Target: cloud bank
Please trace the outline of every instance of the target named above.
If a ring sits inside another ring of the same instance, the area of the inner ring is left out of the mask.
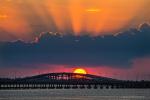
[[[6,42],[1,42],[0,45],[0,68],[12,68],[14,67],[19,68],[23,67],[24,68],[32,68],[37,66],[31,66],[33,65],[44,64],[59,65],[80,66],[108,66],[118,68],[130,68],[133,63],[134,59],[148,57],[150,56],[150,25],[148,24],[142,24],[139,29],[130,29],[126,31],[119,33],[115,35],[107,35],[103,36],[91,37],[87,35],[78,36],[70,35],[65,35],[46,33],[42,34],[38,37],[36,38],[36,42],[28,43],[22,42],[24,41]]]

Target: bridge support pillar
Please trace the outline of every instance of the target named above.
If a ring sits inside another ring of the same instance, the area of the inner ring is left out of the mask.
[[[92,88],[90,84],[86,87],[89,89],[91,89]]]
[[[94,88],[95,89],[99,88],[98,87],[95,83]]]

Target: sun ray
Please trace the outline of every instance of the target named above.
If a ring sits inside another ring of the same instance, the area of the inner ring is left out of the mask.
[[[91,9],[86,9],[86,12],[100,12],[101,10],[101,9],[89,8]]]

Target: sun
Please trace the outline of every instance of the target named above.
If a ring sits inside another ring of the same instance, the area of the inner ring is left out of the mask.
[[[86,70],[81,68],[78,68],[74,70],[73,73],[80,74],[87,74],[87,71]]]

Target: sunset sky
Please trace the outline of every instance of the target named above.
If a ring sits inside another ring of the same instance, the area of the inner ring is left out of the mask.
[[[0,0],[0,77],[5,77],[24,76],[43,73],[58,72],[72,72],[76,68],[85,68],[89,74],[93,74],[110,77],[122,79],[146,79],[150,80],[150,10],[149,8],[150,4],[150,0]]]

